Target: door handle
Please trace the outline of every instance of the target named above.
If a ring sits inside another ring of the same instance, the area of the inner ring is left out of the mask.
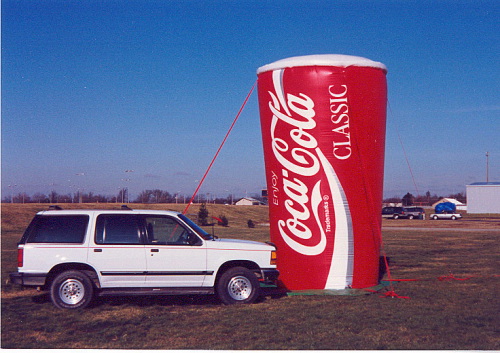
[[[159,252],[159,249],[152,249],[149,251],[154,252]]]
[[[104,250],[100,249],[94,249],[94,252],[101,252]]]

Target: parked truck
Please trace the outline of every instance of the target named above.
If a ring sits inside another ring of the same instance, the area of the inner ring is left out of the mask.
[[[125,206],[118,210],[63,210],[59,207],[37,213],[18,244],[18,271],[10,275],[11,281],[22,286],[32,286],[47,290],[55,307],[66,309],[81,309],[89,305],[95,296],[114,295],[175,295],[214,294],[225,304],[247,304],[255,302],[261,296],[261,285],[275,284],[279,274],[276,268],[276,248],[274,244],[232,239],[220,239],[209,234],[184,215],[176,212],[157,210],[133,210]]]

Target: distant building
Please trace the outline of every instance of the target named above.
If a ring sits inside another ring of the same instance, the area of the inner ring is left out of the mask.
[[[401,207],[403,206],[402,202],[386,202],[388,203],[384,203],[383,202],[382,207]]]
[[[236,202],[235,205],[262,205],[265,204],[258,200],[253,198],[245,197]]]
[[[467,205],[466,205],[459,201],[455,199],[449,198],[442,198],[442,199],[432,205],[432,208],[435,208],[436,205],[440,203],[449,202],[455,204],[457,210],[463,210],[463,211],[467,210]]]
[[[466,186],[467,202],[468,207],[467,212],[470,213],[480,214],[485,213],[500,213],[500,182],[477,182]]]

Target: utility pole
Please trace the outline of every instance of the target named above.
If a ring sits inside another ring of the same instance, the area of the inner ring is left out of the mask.
[[[489,182],[489,152],[486,152],[486,182]]]

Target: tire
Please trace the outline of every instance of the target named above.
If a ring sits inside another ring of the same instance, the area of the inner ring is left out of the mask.
[[[255,274],[251,271],[244,267],[235,267],[229,269],[221,275],[216,285],[216,294],[220,301],[227,305],[240,304],[249,304],[254,302],[260,297],[260,284]]]
[[[408,218],[409,219],[411,220],[415,218],[414,217],[413,215],[409,215]]]
[[[393,219],[398,219],[399,217],[399,215],[395,214],[393,217]]]
[[[456,220],[457,219],[456,216],[452,216],[451,218],[452,220]]]
[[[433,220],[437,220],[439,218],[437,216],[433,216],[432,218]]]
[[[70,270],[61,273],[55,277],[50,286],[50,297],[53,304],[57,307],[63,309],[81,309],[87,307],[93,299],[94,288],[92,282],[88,276],[80,271],[74,270]]]

